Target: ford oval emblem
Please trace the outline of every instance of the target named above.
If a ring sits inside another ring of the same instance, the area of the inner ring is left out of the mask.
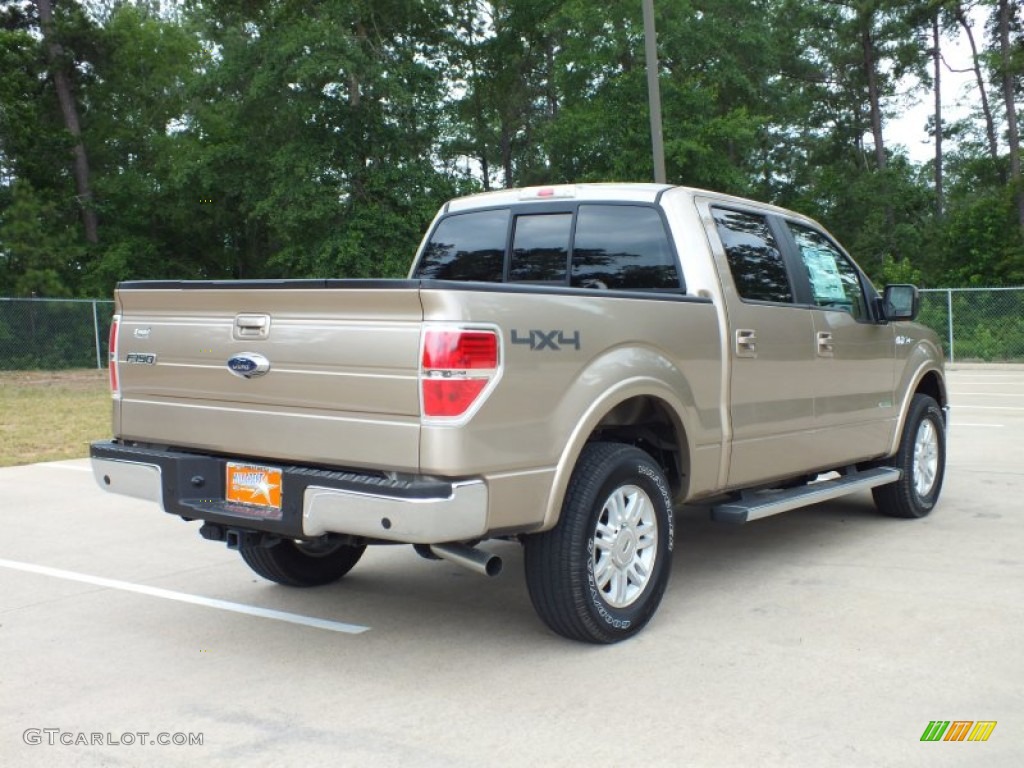
[[[231,357],[227,362],[227,368],[233,374],[240,377],[248,379],[264,375],[270,370],[270,363],[268,359],[261,354],[246,352]]]

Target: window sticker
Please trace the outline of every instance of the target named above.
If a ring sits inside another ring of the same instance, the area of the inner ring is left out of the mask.
[[[819,300],[827,300],[846,301],[847,298],[834,254],[827,250],[807,247],[802,248],[803,260],[808,269],[815,298]]]

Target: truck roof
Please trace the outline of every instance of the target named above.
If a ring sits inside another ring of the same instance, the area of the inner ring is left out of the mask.
[[[754,206],[773,212],[805,219],[803,215],[771,204],[714,191],[691,187],[666,184],[616,182],[602,183],[557,184],[499,190],[471,195],[454,199],[448,202],[443,210],[448,213],[493,207],[508,206],[523,203],[564,200],[587,201],[610,201],[656,203],[670,189],[673,195],[702,196],[714,198],[721,201]]]
[[[456,199],[449,202],[446,207],[446,212],[515,204],[522,202],[538,202],[546,200],[615,200],[651,203],[655,202],[660,194],[672,188],[673,185],[644,183],[587,183],[585,184],[562,184],[508,189],[482,193]]]

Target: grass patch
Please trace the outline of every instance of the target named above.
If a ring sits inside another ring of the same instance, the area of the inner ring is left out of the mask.
[[[106,370],[73,370],[53,372],[30,371],[14,372],[0,372],[0,466],[4,466],[87,457],[90,442],[108,437],[111,432],[111,401]]]

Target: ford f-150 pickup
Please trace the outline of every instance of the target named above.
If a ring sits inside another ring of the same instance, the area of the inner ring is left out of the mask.
[[[915,323],[919,297],[913,285],[888,286],[881,296],[834,238],[814,221],[785,209],[701,190],[661,185],[611,184],[513,189],[452,200],[434,218],[405,280],[152,281],[119,283],[109,347],[114,439],[91,445],[93,473],[103,489],[158,502],[169,514],[201,522],[201,536],[233,547],[256,573],[281,585],[310,586],[334,582],[355,566],[368,544],[407,543],[425,557],[447,559],[489,575],[501,570],[501,560],[479,544],[493,538],[522,542],[527,589],[539,617],[558,635],[605,644],[630,637],[650,621],[669,582],[677,505],[705,504],[716,521],[739,523],[870,488],[881,513],[910,518],[926,516],[938,500],[944,473],[947,402],[942,353],[934,333]]]

